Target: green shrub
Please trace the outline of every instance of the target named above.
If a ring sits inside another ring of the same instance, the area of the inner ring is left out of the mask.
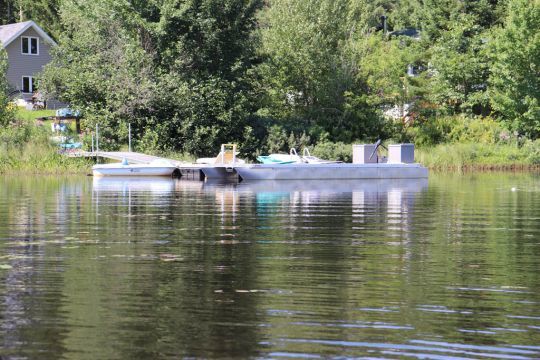
[[[404,135],[394,137],[414,142],[419,147],[426,146],[430,146],[443,143],[471,143],[494,144],[498,142],[512,142],[512,138],[509,131],[503,127],[500,123],[489,117],[477,117],[473,118],[462,116],[445,116],[429,119],[417,123],[410,127],[403,129]]]
[[[270,153],[277,153],[281,151],[285,151],[288,144],[288,139],[287,134],[285,130],[282,126],[274,125],[269,128],[268,135],[266,143],[267,151]]]
[[[324,142],[320,142],[315,145],[312,151],[312,155],[319,157],[323,159],[348,162],[352,162],[352,145],[340,142],[334,143],[326,141]]]
[[[530,140],[525,142],[522,149],[526,153],[527,157],[527,161],[531,164],[538,165],[540,164],[540,139],[537,139],[533,141]]]
[[[455,117],[450,132],[447,136],[447,140],[450,142],[459,142],[463,143],[474,142],[486,144],[493,144],[506,139],[501,139],[501,133],[505,130],[501,124],[490,117],[479,118]]]

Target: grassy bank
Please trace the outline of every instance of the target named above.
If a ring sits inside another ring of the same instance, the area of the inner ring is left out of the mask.
[[[49,145],[28,143],[18,147],[14,147],[6,148],[4,145],[0,150],[0,174],[86,174],[90,172],[92,164],[90,160],[78,158],[70,158],[58,154],[57,148]]]
[[[69,158],[58,153],[59,147],[50,141],[51,132],[44,126],[39,127],[34,125],[31,121],[24,120],[15,126],[10,126],[0,129],[0,174],[24,173],[25,174],[87,174],[91,168],[91,161],[87,159]]]
[[[514,144],[493,144],[471,143],[462,144],[458,143],[448,144],[441,144],[429,147],[418,148],[415,155],[417,161],[430,169],[455,171],[466,170],[493,170],[536,169],[540,168],[540,140],[528,142],[519,147]]]

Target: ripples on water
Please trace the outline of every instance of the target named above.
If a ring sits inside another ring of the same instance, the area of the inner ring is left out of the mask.
[[[0,354],[9,359],[116,359],[136,359],[194,357],[246,358],[317,358],[340,357],[449,359],[461,358],[540,359],[540,182],[537,175],[492,174],[453,176],[433,174],[429,181],[331,182],[271,182],[220,184],[167,180],[90,179],[86,178],[42,179],[0,178]]]

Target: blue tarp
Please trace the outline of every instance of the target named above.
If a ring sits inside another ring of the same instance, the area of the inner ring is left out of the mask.
[[[63,108],[56,110],[56,116],[59,117],[79,117],[80,115],[80,111],[76,110],[73,110],[69,108]]]

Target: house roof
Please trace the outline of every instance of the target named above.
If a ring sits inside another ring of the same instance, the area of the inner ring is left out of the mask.
[[[33,21],[27,21],[25,22],[17,23],[6,25],[0,26],[0,43],[3,48],[5,48],[12,42],[25,32],[27,29],[32,28],[39,34],[41,38],[52,45],[56,45],[55,41]]]

